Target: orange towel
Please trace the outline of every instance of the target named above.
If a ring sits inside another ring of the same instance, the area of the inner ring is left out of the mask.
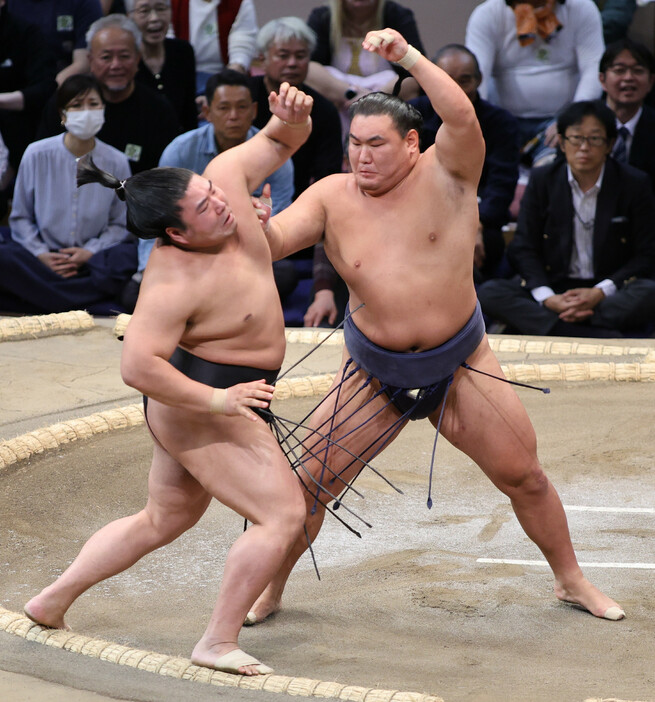
[[[556,0],[547,0],[542,7],[536,8],[530,4],[520,2],[514,5],[513,9],[516,17],[517,35],[520,44],[523,46],[529,45],[535,41],[537,34],[547,41],[557,32],[561,30],[562,24],[557,18],[553,10]]]

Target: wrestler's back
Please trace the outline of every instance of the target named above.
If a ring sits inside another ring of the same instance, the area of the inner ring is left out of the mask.
[[[334,187],[325,189],[324,201],[327,214],[325,241],[326,253],[349,288],[351,309],[365,303],[353,318],[359,328],[378,345],[397,351],[422,350],[435,347],[452,337],[466,323],[475,308],[476,296],[472,278],[473,252],[478,222],[477,194],[473,185],[458,181],[433,166],[434,162],[423,154],[405,181],[386,194],[376,197],[365,196],[359,189],[352,175],[335,176]]]
[[[158,286],[173,303],[178,296],[194,303],[179,345],[199,357],[215,362],[274,370],[281,366],[285,351],[284,320],[280,300],[273,276],[270,249],[248,196],[227,184],[222,184],[238,225],[236,232],[219,253],[182,250],[174,246],[161,246],[154,249],[141,286]]]

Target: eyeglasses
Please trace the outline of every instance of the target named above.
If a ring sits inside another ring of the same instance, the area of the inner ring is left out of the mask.
[[[146,19],[153,12],[158,16],[162,16],[167,14],[172,11],[170,5],[158,4],[159,5],[150,6],[144,5],[134,10],[133,9],[133,14],[140,19]]]
[[[629,71],[636,78],[643,78],[651,72],[646,67],[636,64],[631,65],[621,64],[615,64],[608,67],[607,70],[612,72],[615,75],[619,77],[624,77]]]
[[[573,135],[568,136],[563,136],[564,140],[568,142],[576,148],[581,146],[585,141],[591,147],[599,147],[607,143],[606,137],[599,136],[595,135],[593,136]]]

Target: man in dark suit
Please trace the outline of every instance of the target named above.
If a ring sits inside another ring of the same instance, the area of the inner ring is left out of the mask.
[[[612,154],[615,159],[645,171],[649,176],[655,192],[655,109],[643,103],[655,83],[655,59],[650,51],[643,45],[630,39],[626,38],[610,44],[601,59],[599,79],[606,93],[606,104],[615,113],[618,135]]]
[[[540,335],[612,337],[646,326],[655,320],[655,281],[650,279],[655,272],[655,203],[647,175],[610,157],[616,134],[614,113],[599,101],[586,101],[572,104],[558,116],[558,138],[565,158],[533,171],[522,200],[516,234],[508,249],[508,259],[520,276],[512,280],[492,280],[482,285],[478,292],[483,311],[489,317],[502,322],[518,333]]]
[[[509,220],[509,208],[514,196],[519,172],[519,133],[517,120],[511,113],[479,97],[478,88],[483,78],[475,55],[465,45],[449,44],[440,49],[432,60],[455,80],[473,103],[485,142],[486,151],[483,169],[478,189],[479,213],[479,223],[474,256],[476,283],[495,276],[505,248],[502,228]],[[424,120],[421,141],[422,151],[432,145],[442,121],[425,95],[409,101],[421,112]]]

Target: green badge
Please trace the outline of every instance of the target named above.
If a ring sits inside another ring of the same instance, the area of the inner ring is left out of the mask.
[[[140,160],[142,153],[142,146],[128,143],[125,148],[124,152],[128,160],[136,162]]]
[[[74,27],[74,19],[72,15],[61,15],[57,17],[57,31],[72,31]]]

